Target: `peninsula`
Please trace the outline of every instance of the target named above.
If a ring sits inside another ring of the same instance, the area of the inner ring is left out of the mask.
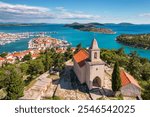
[[[109,34],[114,34],[116,33],[111,30],[112,29],[104,28],[98,28],[97,26],[101,25],[102,27],[103,25],[104,24],[96,23],[90,23],[84,24],[76,23],[76,22],[71,24],[67,24],[64,26],[68,27],[72,27],[70,28],[76,29],[82,31],[96,32],[100,33]]]
[[[121,43],[126,45],[131,46],[138,48],[150,49],[150,34],[123,34],[119,36],[118,36],[116,40]]]

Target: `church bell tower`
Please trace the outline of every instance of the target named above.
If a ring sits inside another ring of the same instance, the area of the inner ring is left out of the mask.
[[[98,44],[95,38],[94,38],[89,49],[90,59],[91,62],[96,62],[100,61],[100,50],[98,46]]]

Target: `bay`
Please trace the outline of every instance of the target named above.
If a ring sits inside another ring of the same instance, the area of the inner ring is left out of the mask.
[[[81,43],[83,47],[89,47],[91,42],[93,38],[96,38],[98,42],[100,48],[113,49],[118,49],[122,47],[124,48],[126,53],[130,53],[132,51],[138,51],[136,52],[140,55],[139,56],[150,59],[150,50],[141,49],[132,47],[126,46],[115,41],[116,37],[121,34],[137,34],[150,33],[150,25],[126,25],[108,24],[104,26],[98,26],[101,27],[109,28],[116,32],[116,34],[104,34],[89,32],[85,32],[73,29],[68,27],[64,27],[64,25],[62,24],[41,24],[43,25],[38,24],[40,25],[22,26],[0,26],[0,32],[12,33],[31,32],[58,32],[55,34],[49,34],[49,36],[60,39],[64,39],[71,43],[74,48],[77,44]],[[28,39],[23,39],[12,43],[1,46],[0,47],[0,53],[5,52],[9,52],[20,51],[28,49],[28,41],[32,38],[26,38]]]

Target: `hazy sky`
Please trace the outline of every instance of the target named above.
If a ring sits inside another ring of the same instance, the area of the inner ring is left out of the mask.
[[[115,23],[126,22],[142,24],[150,24],[150,0],[0,0],[0,22],[30,22],[57,23],[61,23],[82,22],[92,22],[111,23]]]

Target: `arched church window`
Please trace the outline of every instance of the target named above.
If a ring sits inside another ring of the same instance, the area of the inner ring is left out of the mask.
[[[94,59],[97,59],[97,52],[95,52],[94,55]]]

